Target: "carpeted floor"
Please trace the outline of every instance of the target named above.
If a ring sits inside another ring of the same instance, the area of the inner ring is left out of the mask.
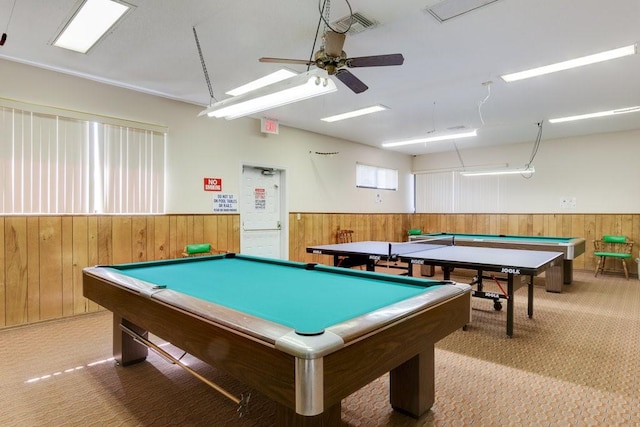
[[[592,273],[577,271],[572,285],[565,285],[563,294],[546,293],[542,281],[536,283],[533,320],[526,317],[526,289],[516,292],[515,336],[509,339],[505,333],[505,311],[494,311],[492,301],[473,299],[473,321],[467,331],[457,331],[436,345],[436,401],[430,412],[418,421],[395,412],[388,405],[387,375],[383,376],[343,401],[342,419],[347,426],[601,426],[640,426],[640,281],[611,275],[594,278]],[[271,426],[275,407],[265,398],[253,392],[249,413],[240,419],[235,405],[177,367],[152,353],[147,362],[124,368],[115,366],[111,358],[111,317],[108,311],[80,317],[0,331],[0,426]],[[185,359],[196,370],[238,395],[248,391],[241,383],[186,355]],[[168,345],[167,350],[176,355],[182,353]],[[461,283],[469,278],[459,277]]]

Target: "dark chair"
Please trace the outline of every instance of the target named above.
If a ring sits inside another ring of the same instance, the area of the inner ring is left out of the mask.
[[[594,255],[598,260],[595,270],[595,276],[597,277],[598,273],[603,273],[604,271],[606,258],[611,258],[621,260],[625,276],[628,281],[629,276],[628,273],[627,260],[632,258],[633,241],[628,240],[626,236],[610,235],[604,235],[601,240],[594,240]]]
[[[352,230],[338,230],[337,233],[337,243],[351,243],[353,240],[353,235],[354,231]]]
[[[347,256],[343,257],[339,257],[338,260],[337,266],[347,268],[358,267],[362,270],[362,266],[366,266],[366,258],[363,258],[351,256]],[[337,232],[336,239],[337,243],[349,243],[353,242],[353,238],[354,230],[338,230]]]

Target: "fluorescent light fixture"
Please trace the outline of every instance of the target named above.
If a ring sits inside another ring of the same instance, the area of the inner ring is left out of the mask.
[[[246,93],[217,102],[201,112],[199,116],[208,115],[209,117],[222,118],[229,120],[245,116],[265,110],[274,108],[313,97],[333,92],[337,90],[335,83],[330,79],[326,70],[314,69],[309,71]]]
[[[272,73],[227,92],[225,93],[231,96],[237,96],[257,89],[271,84],[297,75],[297,73],[287,69],[281,69],[273,73]]]
[[[529,166],[531,167],[520,169],[492,169],[469,171],[461,171],[460,174],[464,176],[477,176],[498,175],[521,174],[534,174],[535,170],[534,166]]]
[[[551,123],[561,123],[571,121],[602,117],[635,112],[640,112],[640,106],[631,107],[614,110],[605,111],[599,112],[566,117],[551,119],[548,121]]]
[[[383,105],[376,105],[372,106],[332,116],[320,119],[323,121],[328,122],[333,122],[347,119],[382,111],[390,109]]]
[[[87,53],[128,11],[132,9],[132,6],[122,2],[113,0],[85,0],[61,32],[53,43],[55,46],[83,53]]]
[[[442,135],[438,136],[421,138],[409,140],[393,142],[383,143],[382,146],[385,147],[395,147],[414,144],[451,140],[470,137],[477,136],[477,130],[473,130],[468,132]]]
[[[504,81],[511,82],[524,79],[578,67],[595,63],[632,55],[637,53],[637,44],[627,46],[603,52],[574,59],[532,69],[524,71],[500,76]]]

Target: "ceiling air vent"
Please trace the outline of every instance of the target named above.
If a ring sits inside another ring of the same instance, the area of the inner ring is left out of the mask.
[[[368,29],[376,26],[378,22],[372,19],[366,17],[360,13],[356,12],[351,15],[342,18],[335,21],[331,23],[331,27],[337,32],[351,34],[356,34]]]
[[[423,9],[430,14],[441,23],[460,16],[477,9],[498,1],[499,0],[443,0],[432,6]]]

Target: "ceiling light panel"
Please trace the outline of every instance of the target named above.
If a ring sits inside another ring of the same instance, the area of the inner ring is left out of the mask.
[[[595,118],[617,115],[636,112],[640,112],[640,106],[635,106],[633,107],[623,108],[615,110],[604,111],[572,116],[565,117],[552,119],[549,120],[550,123],[561,123],[571,121],[581,120]]]
[[[214,103],[200,113],[199,116],[206,115],[210,117],[223,118],[230,120],[303,100],[337,91],[335,83],[330,79],[326,70],[316,68],[309,71],[233,97]]]
[[[231,90],[225,93],[231,96],[237,96],[257,89],[294,76],[298,74],[288,69],[280,69],[280,70],[265,76],[241,86],[237,88]]]
[[[531,69],[515,73],[500,76],[506,82],[510,82],[535,77],[542,75],[566,70],[622,57],[632,55],[637,53],[637,44],[631,45],[599,53],[578,58]]]
[[[477,131],[475,128],[473,131],[449,134],[414,139],[394,142],[383,143],[382,146],[387,148],[394,147],[423,143],[446,141],[477,136]]]
[[[461,171],[459,175],[466,176],[483,176],[504,175],[527,174],[531,175],[535,173],[535,166],[531,166],[521,169],[493,169],[469,171]]]
[[[53,43],[55,46],[71,50],[82,53],[86,53],[112,29],[127,13],[133,9],[133,6],[123,2],[114,0],[85,0],[64,27]]]
[[[425,9],[429,13],[437,20],[441,23],[488,5],[499,0],[445,0]]]
[[[370,114],[381,111],[388,110],[388,107],[381,105],[372,106],[332,116],[323,118],[320,120],[327,122],[333,122],[352,118]]]

